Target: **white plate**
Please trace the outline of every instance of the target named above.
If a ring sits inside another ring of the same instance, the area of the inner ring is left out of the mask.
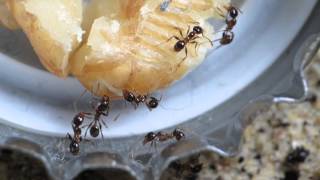
[[[182,80],[165,91],[161,107],[151,112],[144,107],[134,110],[129,104],[125,107],[123,102],[117,102],[113,104],[111,117],[107,119],[108,129],[104,129],[104,135],[110,137],[117,137],[143,133],[173,126],[198,116],[218,106],[236,94],[251,83],[271,65],[285,50],[302,27],[317,0],[267,0],[247,0],[241,8],[242,12],[235,30],[236,40],[230,45],[222,48],[209,54],[205,62]],[[47,134],[63,136],[71,130],[70,123],[75,113],[72,104],[84,90],[74,78],[59,79],[43,70],[26,39],[21,32],[10,32],[0,28],[0,118],[3,122],[13,124],[22,128]],[[89,109],[89,97],[81,99],[78,104],[80,110]],[[116,122],[112,122],[112,117],[121,112],[120,118]]]

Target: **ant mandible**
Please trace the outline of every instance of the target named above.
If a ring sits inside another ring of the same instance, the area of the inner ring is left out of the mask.
[[[186,136],[185,135],[184,132],[180,129],[176,128],[173,132],[169,133],[157,132],[159,133],[149,132],[144,138],[143,145],[144,145],[151,142],[151,146],[156,145],[157,142],[161,142],[168,141],[170,139],[177,139],[175,140],[179,141]]]
[[[199,44],[196,40],[196,39],[200,38],[199,34],[200,35],[205,38],[210,42],[211,46],[213,46],[213,42],[208,38],[204,35],[204,31],[202,27],[198,25],[195,25],[190,33],[190,26],[188,26],[188,28],[186,36],[184,36],[181,29],[177,28],[174,28],[178,30],[181,37],[182,38],[176,37],[178,36],[173,36],[166,41],[168,42],[173,38],[177,40],[177,41],[174,46],[174,48],[173,48],[175,52],[179,52],[183,50],[184,48],[185,52],[185,56],[182,60],[182,61],[178,63],[178,67],[180,66],[187,57],[188,56],[188,52],[187,45],[190,44],[195,44],[195,48],[196,50]],[[198,24],[200,23],[195,23]]]

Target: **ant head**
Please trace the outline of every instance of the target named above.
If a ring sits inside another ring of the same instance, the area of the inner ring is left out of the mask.
[[[237,18],[238,14],[239,14],[238,9],[232,6],[229,8],[229,16],[234,19]]]
[[[109,104],[110,100],[111,99],[107,96],[105,94],[102,98],[102,104]]]
[[[193,29],[194,32],[196,32],[196,34],[202,34],[203,33],[203,29],[199,26],[195,26]]]
[[[185,49],[186,43],[184,41],[180,40],[175,44],[174,49],[177,53],[178,52],[182,50],[184,47]]]
[[[159,104],[159,100],[153,97],[150,97],[150,99],[148,103],[147,104],[148,107],[152,109],[153,109],[157,108]]]
[[[185,137],[185,136],[184,132],[180,129],[175,129],[173,132],[173,137],[174,135],[177,141],[178,139],[178,141]]]
[[[95,125],[91,126],[90,131],[90,135],[95,138],[99,136],[100,130],[99,126],[97,125],[99,124],[93,124]]]
[[[73,141],[70,143],[69,150],[73,155],[75,155],[79,154],[80,150],[79,142],[78,144],[76,141]]]
[[[132,93],[126,90],[123,90],[123,96],[125,100],[129,102],[133,102],[135,99],[135,95]]]
[[[103,111],[105,111],[109,108],[110,100],[108,96],[103,96],[101,100],[99,105],[96,110],[100,112]]]
[[[143,144],[145,144],[149,142],[154,140],[155,139],[157,135],[153,132],[149,132],[144,138]]]
[[[80,113],[76,115],[73,119],[73,124],[76,126],[80,126],[83,122],[85,117],[85,113],[81,112]]]

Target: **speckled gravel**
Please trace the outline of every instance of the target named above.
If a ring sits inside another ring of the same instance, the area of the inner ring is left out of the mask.
[[[316,59],[308,69],[306,73],[309,81],[310,91],[310,95],[307,102],[300,104],[279,104],[273,105],[269,111],[259,115],[245,131],[241,151],[237,157],[231,158],[218,157],[214,155],[210,155],[210,161],[203,161],[204,168],[198,175],[198,179],[205,180],[245,180],[249,179],[264,180],[293,180],[297,179],[306,180],[320,180],[320,87],[320,51]]]

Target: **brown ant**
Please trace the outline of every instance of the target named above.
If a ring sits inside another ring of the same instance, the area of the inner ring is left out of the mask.
[[[73,155],[77,155],[79,153],[80,149],[80,142],[82,141],[81,130],[80,126],[81,126],[86,116],[86,115],[90,115],[90,113],[80,112],[73,118],[72,125],[73,130],[74,134],[73,137],[68,133],[67,132],[67,137],[71,142],[69,146],[69,150]]]
[[[90,135],[95,138],[99,136],[100,132],[103,139],[103,136],[102,127],[101,123],[106,127],[107,127],[106,123],[104,121],[101,117],[102,116],[108,116],[109,112],[110,104],[110,98],[107,96],[103,96],[99,103],[96,107],[95,109],[95,113],[92,121],[88,126],[86,130],[85,135],[86,136],[88,130],[90,129]]]
[[[233,28],[236,24],[237,22],[237,18],[239,14],[239,11],[241,14],[241,10],[233,6],[229,6],[227,9],[228,13],[226,18],[226,22],[227,26],[226,30],[230,30],[229,31],[233,29]]]
[[[241,14],[241,10],[233,6],[230,6],[226,8],[228,12],[227,13],[226,22],[227,26],[225,30],[223,30],[222,38],[215,41],[219,41],[221,45],[225,45],[230,44],[233,40],[235,36],[233,32],[232,31],[234,27],[237,23],[237,18],[239,14],[239,11]]]
[[[129,91],[125,90],[123,90],[123,96],[126,101],[132,104],[136,109],[140,103],[145,103],[145,104],[151,112],[151,110],[157,108],[161,99],[158,99],[154,97],[149,97],[145,95],[136,95],[133,93]]]
[[[147,143],[151,142],[151,146],[156,145],[157,142],[161,142],[168,141],[170,139],[177,139],[175,140],[179,141],[186,136],[185,135],[184,132],[180,129],[175,129],[172,133],[168,133],[158,132],[159,133],[149,132],[144,138],[143,145],[147,144]]]
[[[185,52],[185,56],[182,60],[180,63],[179,61],[178,67],[180,66],[182,62],[187,58],[188,54],[187,44],[195,44],[195,48],[196,50],[199,44],[196,40],[195,42],[196,39],[200,38],[199,35],[200,35],[208,40],[213,47],[213,42],[208,38],[205,36],[204,35],[204,31],[202,27],[198,25],[195,25],[190,33],[190,26],[188,26],[188,28],[186,36],[184,36],[181,29],[177,28],[174,28],[178,30],[181,37],[182,38],[176,37],[178,36],[173,36],[166,41],[168,42],[173,38],[177,40],[177,41],[174,46],[174,50],[175,52],[179,52],[183,50],[184,48]],[[198,22],[197,24],[199,24]]]

